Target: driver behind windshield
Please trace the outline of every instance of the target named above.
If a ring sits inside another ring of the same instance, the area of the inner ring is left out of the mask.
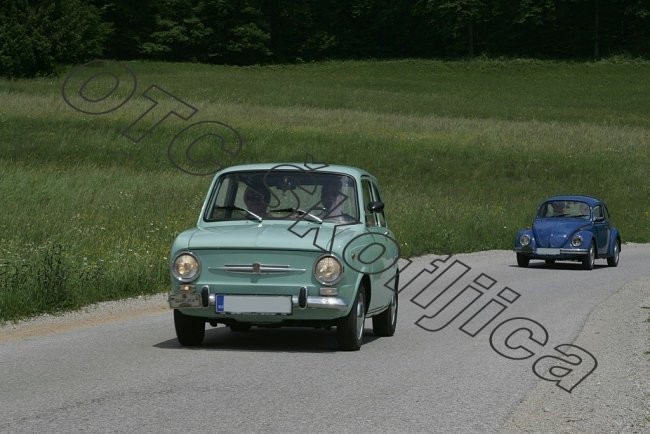
[[[270,201],[270,192],[265,186],[247,186],[244,196],[244,201],[247,209],[261,218],[268,217],[268,208]]]

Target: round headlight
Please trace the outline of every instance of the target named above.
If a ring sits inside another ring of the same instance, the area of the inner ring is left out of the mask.
[[[343,269],[340,261],[335,256],[326,255],[319,258],[314,267],[314,276],[321,284],[332,284],[338,281],[342,275]]]
[[[521,245],[523,246],[527,246],[530,242],[530,236],[526,234],[522,234],[524,235],[521,235],[519,240]]]
[[[195,279],[198,275],[200,271],[200,264],[197,258],[193,254],[185,252],[178,255],[173,262],[172,269],[173,274],[176,279],[182,282],[189,282]]]
[[[583,238],[579,235],[574,235],[572,239],[571,244],[574,247],[579,247],[581,246],[583,242]]]

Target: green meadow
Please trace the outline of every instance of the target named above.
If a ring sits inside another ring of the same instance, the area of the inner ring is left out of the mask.
[[[90,112],[112,82],[67,82],[73,87],[61,90],[68,74],[77,77],[79,69],[65,68],[58,77],[0,82],[0,322],[73,308],[98,301],[166,291],[168,250],[175,234],[195,224],[211,177],[186,174],[169,161],[168,144],[185,128],[197,122],[216,121],[232,127],[243,141],[239,147],[231,130],[222,127],[226,141],[223,149],[195,148],[192,156],[204,172],[219,165],[259,162],[321,162],[359,166],[376,175],[381,181],[389,224],[395,232],[404,258],[425,253],[452,253],[511,248],[516,230],[529,224],[538,202],[548,195],[568,193],[596,195],[606,201],[625,242],[650,242],[650,62],[618,59],[589,63],[482,59],[467,61],[406,60],[388,61],[343,61],[307,64],[242,67],[142,62],[109,63],[105,68],[129,67],[138,83],[129,102],[104,114],[86,114],[68,105],[62,94],[76,87],[89,99],[84,107]],[[102,103],[117,105],[130,91],[120,87]],[[141,116],[155,104],[142,94],[151,86],[159,104],[145,117]],[[186,114],[192,108],[197,110],[188,121],[166,113],[173,111]],[[182,161],[183,149],[173,149],[172,157]]]

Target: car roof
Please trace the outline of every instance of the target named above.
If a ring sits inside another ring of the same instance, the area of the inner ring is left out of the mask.
[[[599,199],[595,197],[582,195],[555,195],[557,196],[552,196],[546,199],[542,203],[550,201],[554,201],[558,200],[563,201],[579,201],[587,203],[590,206],[594,206],[603,202]]]
[[[362,169],[354,167],[341,165],[331,165],[324,163],[285,163],[280,162],[276,163],[264,163],[240,165],[228,167],[220,171],[219,173],[226,173],[244,171],[258,171],[263,170],[267,171],[274,170],[297,170],[309,172],[311,171],[324,172],[330,172],[346,174],[356,177],[367,176],[374,177],[370,173]]]

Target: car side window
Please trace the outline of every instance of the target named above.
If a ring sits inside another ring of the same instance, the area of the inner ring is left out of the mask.
[[[368,207],[369,203],[373,201],[372,190],[372,186],[368,180],[362,180],[363,205],[365,212],[365,223],[369,226],[379,226],[376,218],[376,214],[368,211]]]
[[[379,227],[385,227],[387,226],[384,212],[383,211],[375,213],[376,219]],[[377,187],[376,184],[372,183],[373,199],[373,201],[382,201]]]
[[[598,205],[594,207],[594,218],[596,219],[604,217],[602,207],[601,205]]]

